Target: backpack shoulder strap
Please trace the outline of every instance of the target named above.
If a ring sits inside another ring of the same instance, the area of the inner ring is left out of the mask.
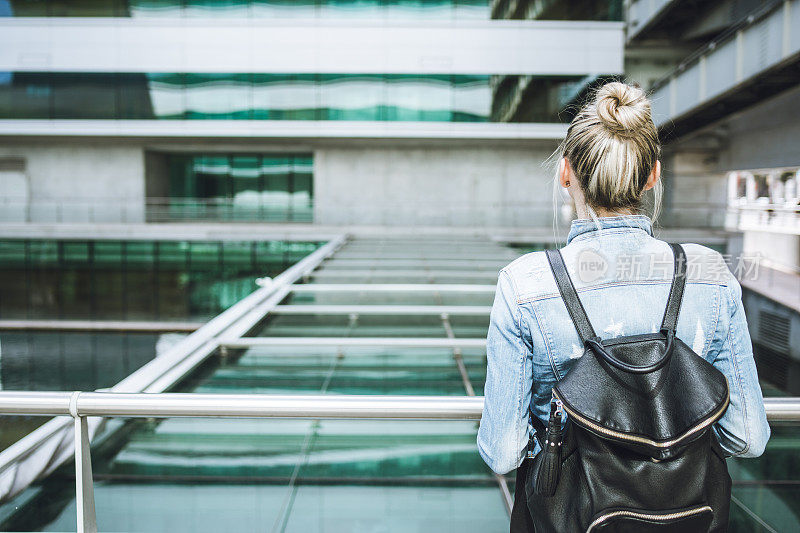
[[[583,343],[590,339],[597,339],[596,335],[569,276],[562,256],[559,250],[549,250],[545,250],[552,271],[560,293],[572,320]]]
[[[675,331],[685,286],[686,276],[686,255],[681,245],[676,243],[670,243],[674,256],[674,273],[664,316],[661,327],[662,330]]]

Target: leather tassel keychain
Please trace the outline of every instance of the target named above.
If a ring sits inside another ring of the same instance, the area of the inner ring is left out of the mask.
[[[550,408],[550,414],[546,438],[542,452],[543,456],[538,469],[534,492],[546,496],[553,496],[556,490],[561,469],[562,427],[562,420],[563,406],[559,400],[552,398]]]

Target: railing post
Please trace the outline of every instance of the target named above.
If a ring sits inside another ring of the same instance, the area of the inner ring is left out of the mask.
[[[77,402],[80,392],[75,391],[70,398],[70,413],[74,420],[74,439],[76,487],[77,533],[97,533],[90,447],[87,420],[85,416],[79,416],[77,412]]]

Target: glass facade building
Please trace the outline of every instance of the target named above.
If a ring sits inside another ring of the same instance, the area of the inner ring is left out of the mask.
[[[0,193],[3,220],[29,222],[157,222],[182,221],[301,222],[339,225],[375,223],[375,206],[390,196],[400,212],[441,202],[445,218],[462,225],[504,214],[502,223],[522,219],[544,221],[553,209],[540,202],[523,213],[502,191],[521,188],[538,199],[527,177],[563,134],[575,97],[588,75],[621,73],[621,25],[611,14],[616,1],[603,2],[596,9],[564,10],[551,1],[535,3],[536,20],[498,14],[488,0],[160,0],[124,1],[0,0],[0,138],[13,140],[14,147],[0,147],[0,169],[7,163],[18,170]],[[70,182],[67,168],[81,168],[97,186],[66,187],[57,193],[49,184]],[[514,150],[495,163],[473,151],[474,162],[458,154],[465,141],[490,154]],[[278,176],[266,160],[303,154],[310,162],[276,163],[295,167]],[[441,178],[466,197],[426,193]],[[509,181],[489,193],[472,174]],[[428,224],[444,218],[431,207],[415,223]],[[393,173],[421,180],[409,185],[386,177]],[[75,150],[56,151],[78,139]],[[28,42],[28,35],[48,36]],[[410,157],[416,146],[427,148]],[[536,168],[537,181],[546,172]]]

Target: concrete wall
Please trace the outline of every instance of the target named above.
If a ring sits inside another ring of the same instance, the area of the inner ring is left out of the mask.
[[[746,231],[743,235],[743,251],[748,254],[760,254],[764,257],[780,266],[792,269],[800,268],[800,236],[796,235],[755,231]]]
[[[555,142],[528,143],[511,147],[495,144],[483,146],[451,143],[428,147],[408,144],[356,146],[341,142],[306,146],[301,150],[314,152],[314,187],[315,223],[336,225],[361,224],[456,226],[473,227],[502,226],[516,228],[551,227],[553,222],[552,170],[544,167],[544,162],[555,148]],[[286,148],[276,144],[250,145],[196,143],[192,146],[79,142],[0,144],[0,157],[25,161],[24,180],[27,185],[29,222],[143,222],[145,218],[145,197],[166,195],[168,174],[165,169],[162,152],[179,150],[206,153],[216,151],[266,152]],[[4,189],[2,195],[5,206],[15,195],[25,204],[24,187],[17,195]]]
[[[726,134],[726,147],[721,151],[720,168],[724,170],[736,170],[779,167],[800,165],[800,86],[797,87],[735,115],[725,122]]]
[[[25,162],[25,174],[27,182],[27,219],[31,222],[144,222],[144,153],[141,147],[120,145],[85,143],[49,143],[0,144],[0,158],[22,158]],[[5,202],[16,202],[14,192],[4,191]],[[25,196],[21,189],[19,197]]]
[[[680,227],[716,228],[724,226],[725,207],[727,200],[727,179],[725,173],[719,171],[719,155],[713,151],[684,151],[672,152],[666,149],[662,161],[663,168],[664,190],[663,214],[660,221],[663,226]]]
[[[550,146],[509,148],[495,147],[460,147],[356,148],[328,147],[315,150],[314,173],[315,221],[324,224],[410,225],[550,227],[553,220],[552,171],[542,165],[555,147]]]

